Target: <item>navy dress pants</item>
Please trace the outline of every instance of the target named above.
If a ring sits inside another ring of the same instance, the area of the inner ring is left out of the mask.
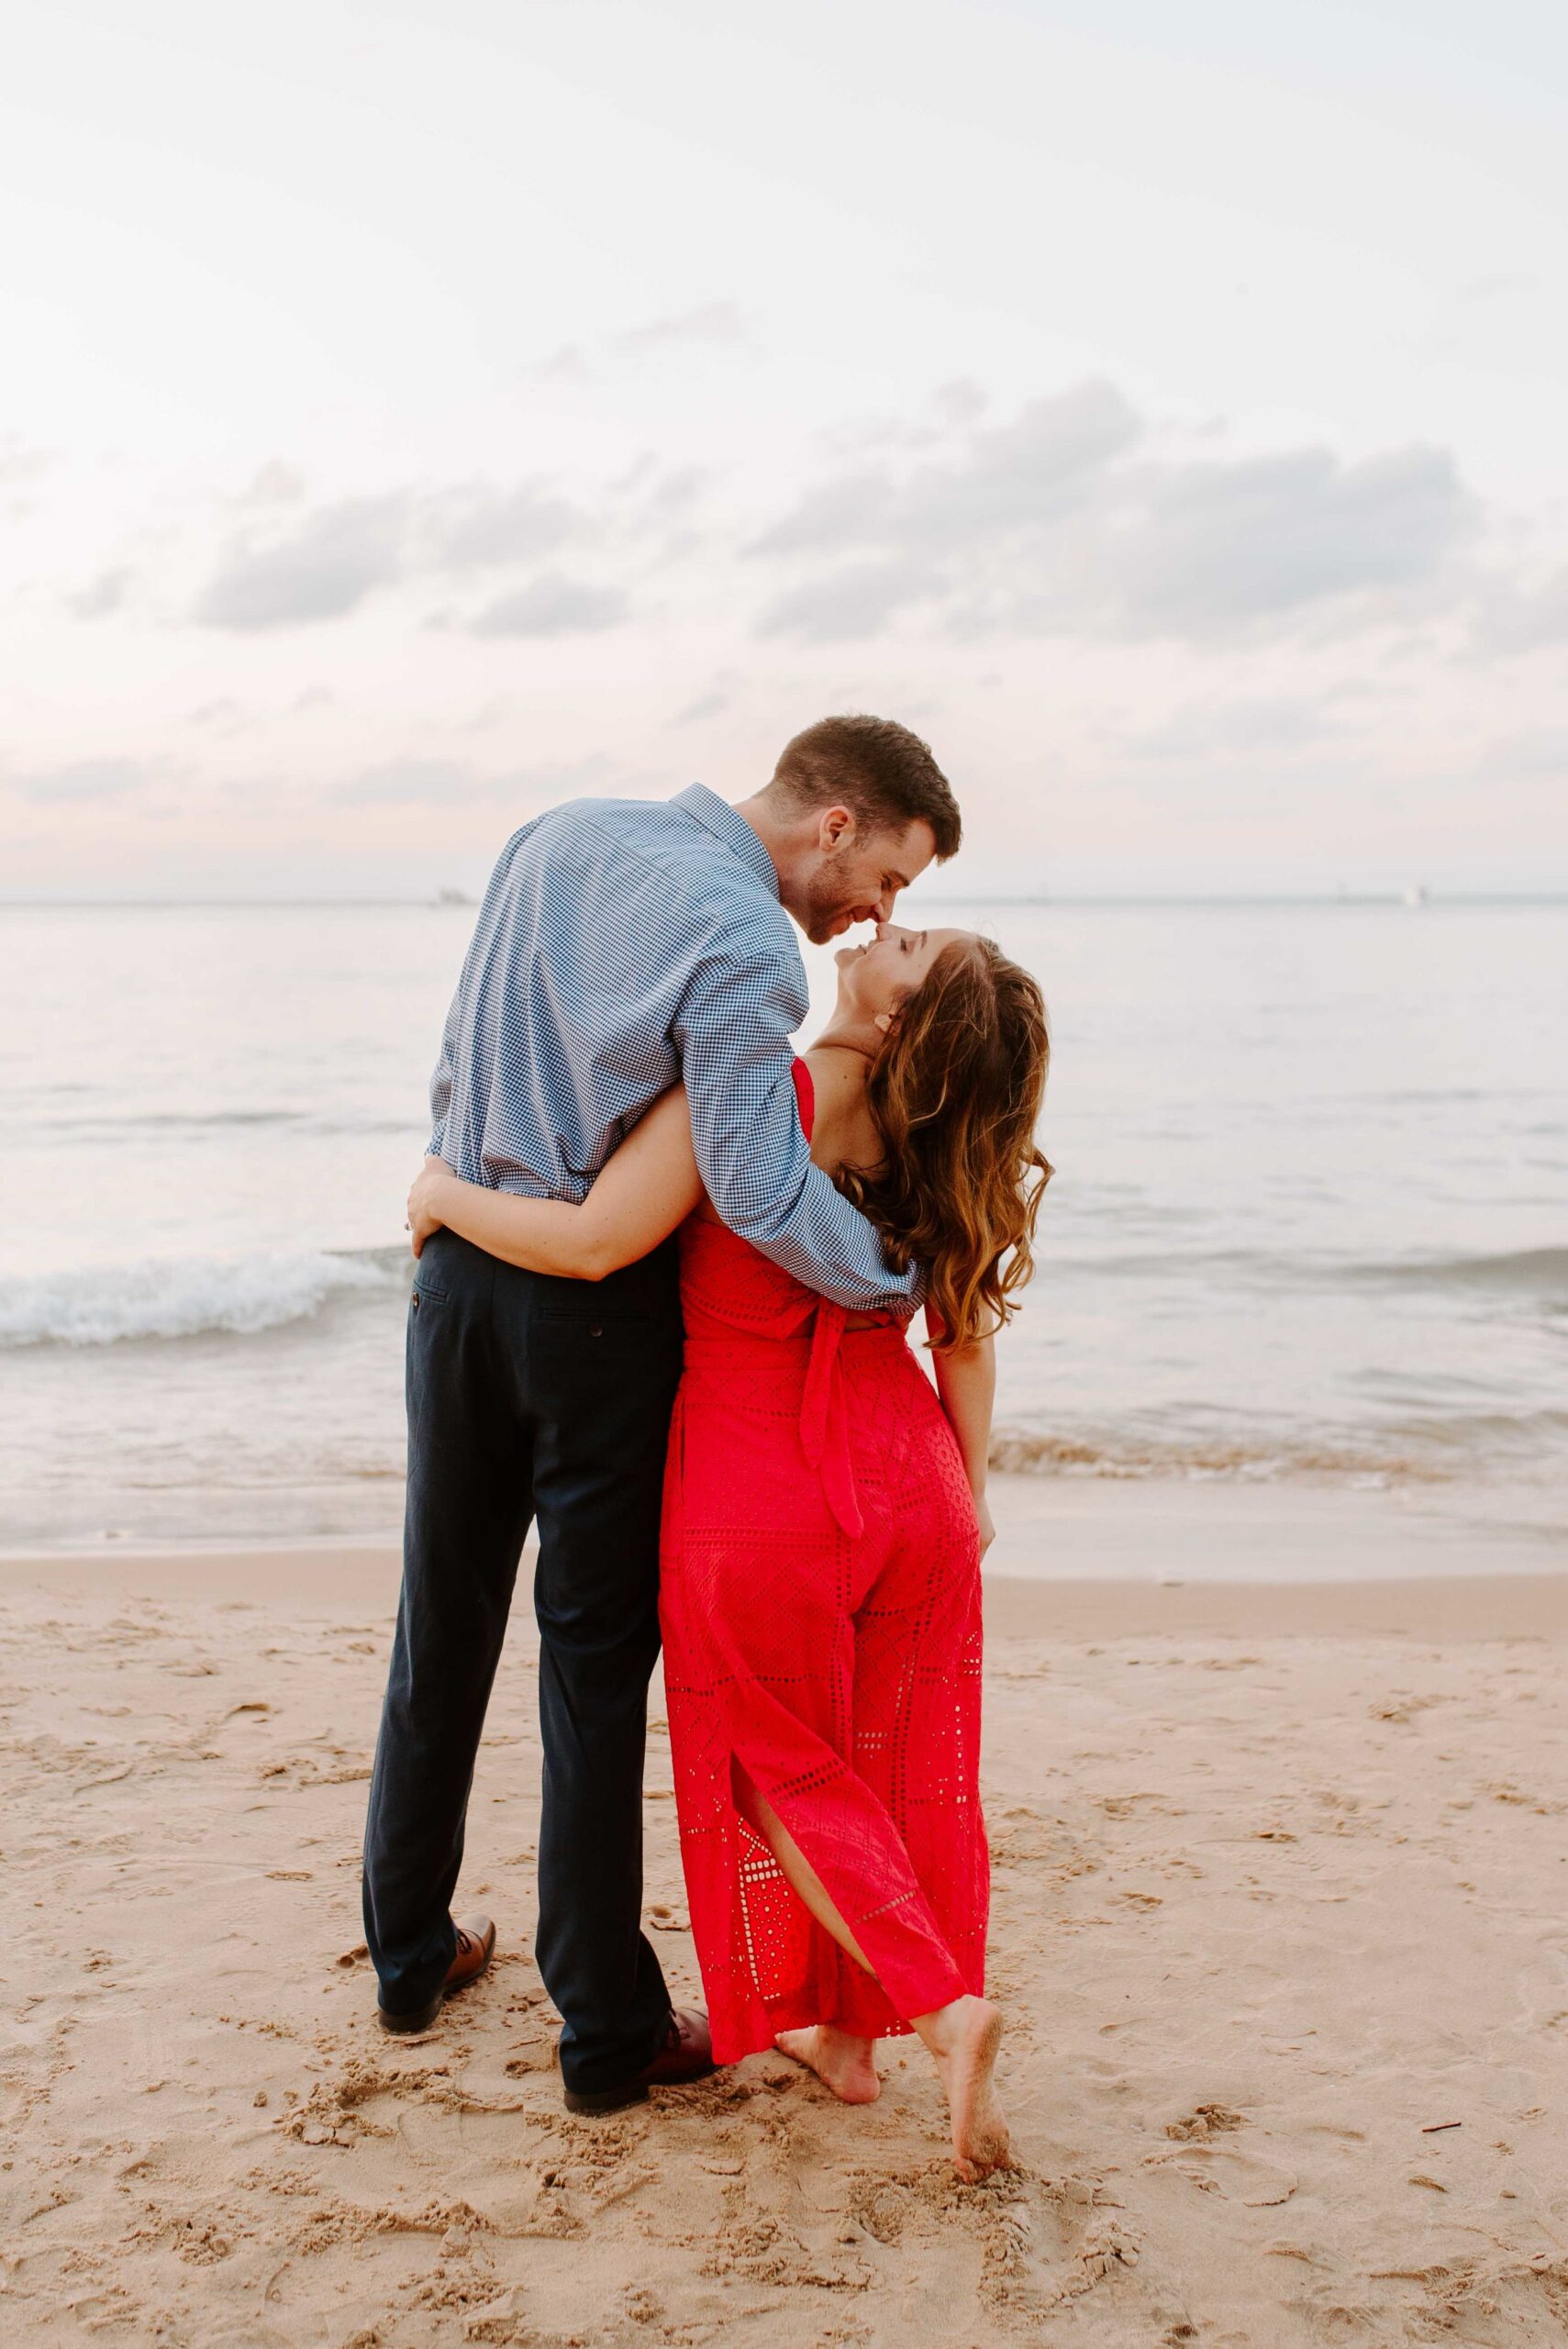
[[[565,2085],[584,2093],[618,2085],[649,2062],[662,2042],[671,2005],[660,1965],[640,1927],[646,1691],[658,1650],[658,1553],[662,1470],[683,1345],[674,1241],[597,1284],[550,1277],[512,1268],[444,1230],[424,1248],[409,1308],[406,1366],[409,1452],[403,1585],[369,1804],[364,1858],[364,1932],[388,2011],[414,2011],[436,1995],[456,1948],[450,1909],[462,1857],[465,1815],[487,1701],[504,1642],[521,1545],[536,1516],[540,1544],[534,1598],[540,1637],[539,1708],[543,1764],[536,1953],[544,1984],[563,2019],[560,2056]]]

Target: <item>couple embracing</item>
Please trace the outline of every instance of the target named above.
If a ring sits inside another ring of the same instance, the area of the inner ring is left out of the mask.
[[[1025,1278],[1046,1163],[1034,1142],[1049,1052],[1036,982],[974,933],[894,926],[898,892],[960,846],[960,811],[927,745],[892,721],[845,716],[796,736],[767,786],[737,808],[696,785],[668,803],[579,801],[525,825],[504,850],[479,914],[434,1076],[431,1153],[409,1200],[417,1268],[407,1347],[408,1488],[403,1587],[366,1825],[364,1915],[387,2028],[420,2031],[490,1962],[495,1925],[451,1915],[476,1753],[526,1533],[536,1521],[542,1787],[536,1958],[562,2021],[559,2060],[569,2109],[605,2114],[776,2043],[851,2104],[875,2099],[877,2039],[914,2031],[941,2073],[959,2174],[975,2179],[1010,2159],[995,2075],[1002,2018],[983,1994],[989,1867],[978,1793],[980,1594],[995,1337]],[[675,2009],[640,1920],[646,1692],[662,1638],[684,1867],[707,2010]],[[803,1059],[789,1043],[809,1007],[791,919],[817,944],[873,921],[873,942],[840,950],[834,1016]],[[906,1336],[924,1308],[935,1389]]]

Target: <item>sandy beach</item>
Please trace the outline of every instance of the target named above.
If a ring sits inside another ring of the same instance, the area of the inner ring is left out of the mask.
[[[443,2349],[446,2343],[958,2344],[1550,2343],[1568,2331],[1568,1577],[1506,1573],[1474,1530],[1421,1542],[1368,1496],[1302,1500],[1003,1480],[990,1622],[985,1787],[995,1868],[993,1982],[1011,2018],[1006,2075],[1021,2167],[981,2188],[953,2182],[935,2086],[906,2044],[884,2057],[882,2101],[850,2112],[784,2060],[767,2056],[607,2122],[574,2121],[561,2106],[549,2007],[528,1953],[539,1762],[528,1611],[518,1608],[480,1761],[462,1894],[496,1913],[502,1943],[493,1973],[422,2039],[394,2043],[378,2030],[358,1917],[359,1836],[398,1567],[391,1547],[13,1560],[4,1564],[5,2026],[0,2291],[7,2342],[106,2339],[246,2349]],[[695,1992],[662,1731],[650,1742],[648,1911],[678,1991]],[[1293,1525],[1277,1586],[1207,1578],[1203,1561],[1240,1552]]]

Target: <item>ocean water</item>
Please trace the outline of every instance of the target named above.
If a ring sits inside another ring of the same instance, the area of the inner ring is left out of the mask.
[[[982,927],[1040,975],[1051,1007],[1055,1058],[1040,1138],[1058,1169],[1040,1218],[1038,1276],[999,1353],[998,1456],[1040,1475],[1277,1480],[1473,1491],[1546,1520],[1568,1514],[1568,920],[1563,905],[967,905],[947,900],[939,918]],[[0,908],[0,1085],[8,1146],[0,1264],[0,1547],[387,1532],[400,1521],[402,1467],[403,1198],[424,1144],[427,1078],[473,915],[461,907]],[[827,953],[810,956],[818,1018],[833,986]]]

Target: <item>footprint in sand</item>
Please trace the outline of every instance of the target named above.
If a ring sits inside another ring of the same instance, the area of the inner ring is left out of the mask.
[[[1250,2125],[1247,2115],[1218,2102],[1206,2102],[1198,2105],[1187,2115],[1166,2124],[1164,2132],[1168,2139],[1180,2143],[1207,2142],[1218,2135],[1229,2133]]]

